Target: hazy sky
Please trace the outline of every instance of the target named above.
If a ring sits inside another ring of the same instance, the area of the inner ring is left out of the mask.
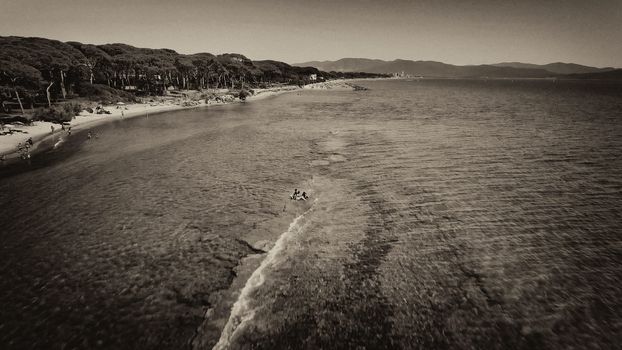
[[[331,60],[347,57],[391,59],[435,60],[455,64],[476,64],[515,61],[535,63],[572,62],[589,65],[622,67],[622,0],[518,0],[514,1],[492,0],[423,0],[419,1],[321,0],[0,0],[0,35],[37,36],[67,41],[77,41],[96,44],[120,42],[142,47],[171,48],[183,53],[208,52],[214,53],[237,52],[254,59],[276,59],[291,63],[315,60]]]

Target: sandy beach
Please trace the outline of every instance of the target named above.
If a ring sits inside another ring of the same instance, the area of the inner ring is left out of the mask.
[[[57,136],[64,137],[71,136],[68,132],[70,126],[72,132],[92,127],[112,121],[144,115],[197,107],[206,106],[205,102],[190,106],[184,106],[176,104],[156,104],[138,103],[136,104],[127,104],[119,107],[113,106],[108,106],[104,108],[111,114],[101,114],[89,113],[84,110],[70,122],[65,125],[65,130],[63,130],[61,125],[57,123],[38,121],[32,123],[32,125],[18,126],[10,126],[11,129],[22,131],[7,135],[0,136],[0,155],[4,155],[6,162],[20,157],[18,148],[20,143],[24,145],[30,137],[34,143],[29,152],[34,155],[39,149],[41,142],[49,137]]]

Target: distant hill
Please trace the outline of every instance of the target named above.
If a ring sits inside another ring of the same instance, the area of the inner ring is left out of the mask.
[[[614,70],[614,68],[610,67],[600,68],[587,66],[571,63],[565,63],[559,62],[542,65],[530,64],[526,63],[514,62],[503,62],[501,63],[493,64],[493,66],[505,67],[520,68],[539,69],[543,69],[548,71],[552,73],[561,74],[578,74],[587,73],[604,72]]]
[[[547,77],[553,74],[543,69],[533,69],[493,66],[493,65],[460,66],[431,61],[421,61],[403,60],[399,59],[391,61],[376,60],[355,58],[345,58],[337,61],[307,62],[293,65],[296,66],[312,66],[324,71],[334,71],[339,72],[360,71],[372,73],[377,73],[388,74],[405,72],[403,73],[416,76],[439,77],[493,77],[497,78],[508,77],[517,77],[532,78]]]
[[[335,61],[316,61],[294,64],[294,66],[311,66],[324,71],[347,72],[359,71],[363,72],[389,74],[402,72],[415,76],[435,77],[480,78],[484,77],[493,78],[539,78],[556,77],[563,74],[576,74],[604,72],[613,70],[613,68],[598,68],[569,63],[553,63],[545,65],[530,64],[515,62],[507,62],[489,65],[473,65],[461,66],[432,61],[418,61],[397,59],[392,61],[386,61],[374,59],[356,58],[345,58]]]
[[[384,61],[377,59],[353,58],[344,58],[337,61],[314,61],[298,64],[294,64],[294,66],[307,66],[314,67],[320,70],[328,72],[330,71],[341,72],[369,72],[370,68],[372,68],[383,63]]]
[[[615,69],[610,71],[600,72],[589,73],[577,74],[573,74],[565,75],[560,78],[565,79],[580,79],[603,80],[622,80],[622,69]]]

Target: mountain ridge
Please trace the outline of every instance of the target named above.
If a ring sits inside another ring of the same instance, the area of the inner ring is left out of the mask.
[[[601,68],[577,64],[576,63],[556,62],[540,65],[527,63],[515,62],[502,62],[491,65],[497,66],[519,68],[537,68],[544,69],[552,73],[563,74],[575,74],[592,73],[610,71],[615,69],[612,67],[603,67]]]
[[[417,76],[436,77],[460,77],[464,78],[472,77],[509,78],[542,78],[557,77],[561,75],[576,74],[598,73],[611,71],[615,69],[611,67],[598,68],[572,63],[557,62],[541,65],[517,62],[504,62],[492,64],[470,65],[454,65],[436,61],[432,61],[397,59],[391,61],[363,58],[343,58],[335,61],[313,61],[291,64],[295,66],[310,66],[326,72],[351,72],[355,71],[373,73],[391,74],[400,73]]]

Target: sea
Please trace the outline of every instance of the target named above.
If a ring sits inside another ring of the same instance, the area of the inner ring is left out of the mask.
[[[248,103],[192,109],[121,120],[94,127],[90,140],[84,130],[45,141],[58,146],[35,156],[29,163],[0,165],[0,349],[524,349],[617,348],[622,330],[622,83],[593,81],[417,79],[356,81],[367,91],[303,90]],[[309,196],[306,201],[289,199],[295,188]]]

